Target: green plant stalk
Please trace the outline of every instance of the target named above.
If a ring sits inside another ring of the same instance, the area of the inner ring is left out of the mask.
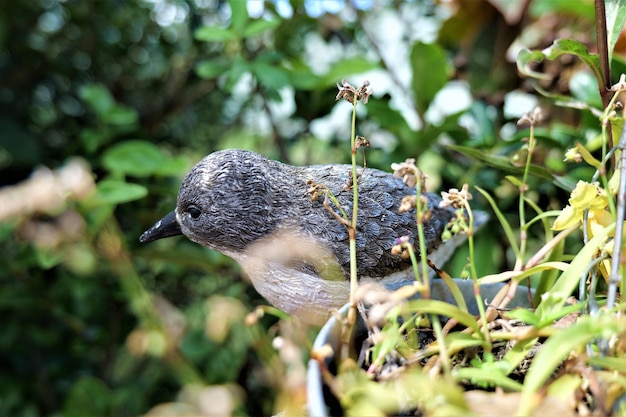
[[[527,181],[534,149],[536,142],[534,135],[534,120],[530,125],[530,131],[528,143],[528,151],[522,179],[522,185],[520,186],[519,205],[518,212],[519,210],[520,224],[520,249],[518,254],[518,258],[516,261],[515,270],[520,270],[523,265],[527,239],[525,212],[525,193],[527,186]]]
[[[419,291],[423,298],[430,298],[429,283],[429,278],[423,279],[422,280],[422,276],[419,272],[419,266],[420,264],[417,259],[413,245],[408,242],[405,246],[410,258],[414,273],[415,281],[420,283]]]
[[[340,212],[343,219],[344,219],[349,225],[350,221],[344,209],[343,209],[335,195],[334,195],[330,189],[326,188],[325,191],[325,197],[328,197],[335,206]]]
[[[466,204],[466,210],[468,214],[468,219],[469,223],[468,228],[469,263],[470,263],[470,273],[473,283],[474,293],[482,324],[481,328],[484,338],[489,343],[485,347],[485,351],[491,351],[491,342],[485,309],[480,292],[480,286],[478,280],[478,275],[475,266],[475,252],[473,235],[474,225],[474,216],[470,206]]]
[[[446,376],[451,377],[451,366],[447,349],[440,321],[438,316],[434,314],[430,314],[429,317],[430,320],[437,339],[439,343],[440,351],[440,355],[442,362],[444,372]],[[406,248],[409,254],[415,275],[416,282],[420,282],[420,277],[418,263],[413,247],[410,243],[406,243]],[[422,298],[426,299],[430,298],[429,283],[427,272],[424,276],[422,287],[420,291]],[[414,316],[406,322],[414,322]],[[426,259],[426,257],[422,255],[421,259]],[[406,328],[403,324],[400,329]],[[422,235],[423,233],[423,224],[422,226]],[[420,224],[418,223],[418,229]]]
[[[445,375],[449,381],[452,381],[451,366],[449,355],[444,336],[442,329],[441,323],[438,316],[434,314],[430,314],[430,318],[435,335],[439,345],[439,349],[442,366]]]
[[[351,127],[351,152],[352,174],[353,202],[353,209],[351,227],[349,230],[350,258],[350,300],[353,304],[356,291],[358,285],[358,274],[356,254],[356,238],[358,207],[358,187],[357,166],[356,155],[357,157],[356,140],[356,119],[357,99],[355,96],[353,103],[353,107]]]
[[[430,281],[428,275],[427,250],[425,241],[424,224],[423,226],[424,216],[423,203],[421,197],[422,196],[421,183],[418,173],[416,173],[418,180],[416,186],[416,217],[417,229],[419,241],[420,259],[422,283],[424,287],[422,294],[423,298],[430,298]],[[413,267],[416,273],[416,277],[419,275],[415,266]]]

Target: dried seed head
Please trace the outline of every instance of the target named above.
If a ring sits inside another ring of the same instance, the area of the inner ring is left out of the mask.
[[[465,207],[472,198],[471,194],[468,190],[468,184],[464,184],[461,190],[454,188],[450,189],[449,192],[441,191],[442,200],[438,205],[443,208],[446,207],[451,206],[455,208]]]
[[[540,107],[536,107],[532,113],[527,113],[522,116],[517,122],[518,126],[523,126],[525,123],[531,126],[535,126],[539,124],[543,120],[545,115]]]
[[[362,148],[360,147],[368,148],[370,147],[370,143],[369,140],[362,136],[356,136],[355,144],[355,148]]]
[[[325,195],[328,191],[328,187],[322,184],[319,184],[310,179],[306,181],[306,183],[309,187],[306,192],[306,193],[310,195],[311,202],[312,201],[317,201],[319,197]]]
[[[355,101],[361,100],[363,104],[367,104],[369,97],[373,92],[369,85],[370,85],[369,81],[364,81],[361,87],[357,88],[353,86],[344,79],[341,84],[337,83],[339,91],[336,97],[336,100],[344,99],[353,105]]]
[[[405,184],[410,187],[414,187],[417,183],[419,177],[424,177],[418,169],[414,158],[408,158],[402,163],[392,163],[391,167],[394,171],[393,174],[394,176],[402,178]]]
[[[417,204],[415,195],[408,195],[404,197],[403,198],[400,205],[400,206],[398,210],[400,213],[408,212],[415,208]]]

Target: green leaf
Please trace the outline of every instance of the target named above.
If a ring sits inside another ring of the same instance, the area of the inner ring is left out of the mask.
[[[142,198],[148,195],[148,189],[142,185],[129,183],[123,181],[113,180],[103,180],[98,182],[97,187],[97,191],[95,195],[89,198],[84,201],[86,206],[111,205],[119,204],[137,200]]]
[[[230,29],[212,26],[206,26],[198,29],[195,33],[195,38],[200,41],[211,42],[223,42],[232,40],[237,38],[237,34]]]
[[[35,258],[39,267],[45,270],[47,270],[61,263],[63,259],[64,255],[61,251],[50,248],[39,248],[35,247]]]
[[[238,35],[242,35],[244,31],[244,28],[248,20],[247,1],[237,0],[230,0],[229,3],[231,10],[231,19],[230,26],[233,31]]]
[[[422,116],[426,111],[437,93],[443,88],[449,79],[448,72],[448,66],[444,51],[439,45],[420,42],[416,42],[411,49],[410,60],[413,73],[411,86],[416,98],[417,110]]]
[[[594,13],[594,8],[593,1],[532,1],[529,10],[529,15],[538,18],[542,16],[554,15],[557,16],[569,16],[581,18],[588,20]]]
[[[266,88],[272,90],[277,90],[289,84],[289,74],[282,68],[277,65],[273,65],[264,63],[256,63],[256,62],[251,65],[252,74],[253,73],[261,85]]]
[[[478,331],[478,325],[476,320],[473,316],[456,306],[443,301],[432,299],[418,299],[408,301],[408,308],[414,312],[422,312],[440,315],[456,319],[460,324]]]
[[[85,128],[79,132],[79,138],[83,145],[85,149],[89,154],[93,154],[97,150],[103,145],[107,143],[113,138],[114,134],[109,126],[104,126],[97,129]]]
[[[510,247],[514,251],[516,259],[521,258],[521,253],[511,226],[495,201],[487,191],[477,186],[475,187],[487,200],[492,208],[502,227],[509,242]]]
[[[560,295],[562,299],[558,302],[547,302],[545,298],[539,305],[536,311],[538,315],[546,316],[553,310],[559,309],[565,302],[567,298],[579,284],[581,275],[590,264],[601,244],[603,244],[606,238],[615,227],[615,222],[605,228],[594,236],[577,254],[572,261],[569,266],[563,273],[556,282],[553,288],[550,289],[550,293]]]
[[[626,362],[621,354],[620,357],[606,357],[592,356],[588,358],[589,364],[595,367],[601,367],[607,369],[612,371],[610,372],[618,372],[626,375]]]
[[[503,281],[513,279],[520,281],[525,278],[546,270],[551,270],[555,269],[563,271],[566,270],[569,265],[567,263],[555,261],[556,262],[544,262],[522,271],[507,271],[499,273],[487,275],[479,279],[479,283],[482,285],[490,283],[502,282]]]
[[[237,57],[233,62],[227,74],[227,81],[225,87],[227,90],[231,90],[243,75],[250,70],[249,64],[241,57]]]
[[[102,120],[106,123],[113,125],[133,125],[137,123],[139,118],[136,110],[127,106],[117,105],[111,108],[108,112],[102,114]]]
[[[580,312],[584,307],[582,303],[570,305],[551,311],[549,315],[541,315],[536,312],[538,311],[533,311],[526,309],[515,309],[506,313],[506,318],[516,319],[522,321],[539,329],[549,327],[557,320],[569,314]]]
[[[517,174],[523,174],[524,168],[512,165],[509,159],[503,156],[491,155],[484,152],[478,149],[463,146],[453,145],[448,145],[449,148],[456,151],[479,160],[494,168],[507,172],[511,172]],[[541,178],[552,181],[557,186],[567,191],[571,191],[574,187],[567,179],[555,175],[545,168],[537,165],[531,165],[529,168],[529,173],[537,178]]]
[[[588,164],[592,166],[597,169],[599,169],[601,165],[601,162],[596,159],[583,145],[578,142],[576,142],[576,147],[581,155],[584,161]]]
[[[218,77],[224,74],[228,69],[226,65],[212,61],[208,60],[202,60],[197,64],[196,68],[196,72],[199,77],[206,79],[213,79]]]
[[[96,378],[89,376],[84,376],[73,385],[65,401],[62,415],[69,417],[80,417],[88,415],[93,417],[106,416],[110,416],[111,402],[111,392],[104,382]]]
[[[626,23],[626,0],[614,0],[610,1],[605,1],[606,22],[607,28],[607,35],[609,58],[609,62],[611,62],[615,46],[620,34]]]
[[[279,26],[282,21],[278,19],[266,20],[268,19],[257,19],[251,22],[244,28],[242,36],[245,38],[256,35],[261,33],[275,28]]]
[[[168,159],[162,151],[155,145],[149,142],[140,140],[130,140],[120,143],[108,149],[102,157],[102,164],[111,172],[136,176],[147,176],[152,175],[160,171],[162,165],[167,163]]]
[[[551,336],[542,346],[534,358],[526,376],[524,382],[520,404],[520,408],[514,415],[531,415],[532,405],[536,404],[534,398],[548,379],[556,370],[562,361],[573,351],[579,351],[584,348],[585,344],[596,338],[602,337],[607,334],[620,334],[619,321],[614,319],[614,316],[581,316],[576,324],[569,327],[561,329]]]
[[[509,350],[501,360],[502,363],[508,365],[508,369],[506,371],[507,375],[514,371],[528,356],[532,349],[535,345],[539,338],[532,338],[520,340]],[[522,310],[529,311],[525,309],[518,309],[514,311]]]
[[[494,371],[493,367],[486,369],[467,367],[469,368],[464,368],[456,369],[454,373],[454,377],[456,381],[468,380],[474,384],[501,387],[508,391],[517,392],[522,391],[522,384],[514,380],[509,378],[505,375],[503,370]]]
[[[341,60],[335,63],[326,74],[322,75],[323,85],[329,86],[334,85],[344,79],[351,75],[362,73],[374,69],[378,68],[378,63],[370,61],[361,57],[354,57]]]
[[[103,116],[111,110],[115,105],[115,101],[109,90],[104,85],[98,84],[90,84],[81,86],[78,92],[79,96],[96,115]]]
[[[594,54],[590,54],[587,48],[583,43],[569,39],[558,39],[549,47],[541,51],[531,51],[527,49],[522,49],[519,53],[517,59],[517,66],[519,71],[523,74],[530,77],[543,80],[550,80],[553,76],[537,72],[531,69],[530,64],[534,62],[541,62],[545,59],[554,60],[563,55],[569,54],[580,58],[591,70],[594,74],[598,82],[598,85],[604,85],[603,79],[600,67],[598,56]]]
[[[524,184],[522,182],[519,178],[509,175],[508,175],[504,177],[516,187],[519,189],[521,189]]]
[[[154,174],[160,176],[165,176],[172,175],[181,176],[185,174],[189,169],[189,165],[187,159],[181,156],[173,158],[167,160]]]

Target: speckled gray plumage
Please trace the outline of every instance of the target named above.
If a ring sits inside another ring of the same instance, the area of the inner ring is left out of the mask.
[[[338,222],[323,206],[323,197],[313,202],[307,192],[307,179],[326,186],[331,190],[348,214],[352,214],[352,190],[343,190],[351,168],[347,165],[335,165],[296,167],[271,160],[252,152],[232,149],[212,153],[195,166],[184,179],[179,194],[176,214],[183,233],[191,240],[231,256],[246,251],[250,245],[280,230],[288,230],[298,235],[313,238],[333,253],[347,278],[349,269],[349,239],[346,227]],[[389,251],[398,237],[407,235],[413,239],[417,232],[415,213],[399,213],[398,208],[403,197],[415,193],[414,189],[405,185],[402,180],[389,173],[369,168],[359,177],[359,213],[357,235],[357,262],[359,275],[379,278],[408,267],[407,261]],[[438,207],[439,198],[432,194],[427,194],[432,213],[424,228],[429,252],[439,246],[441,233],[454,214],[452,210]],[[195,214],[201,213],[197,219],[191,218],[190,209]]]

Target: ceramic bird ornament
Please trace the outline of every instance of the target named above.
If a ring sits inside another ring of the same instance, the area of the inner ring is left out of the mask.
[[[330,191],[345,213],[352,213],[353,190],[345,185],[352,166],[340,165],[293,166],[268,159],[251,151],[231,149],[212,153],[200,161],[185,177],[179,192],[175,209],[142,234],[139,241],[144,242],[182,234],[192,241],[227,255],[239,263],[257,290],[268,302],[308,323],[322,324],[333,310],[348,302],[350,258],[348,229],[330,210],[340,215],[340,208],[331,203],[324,206],[324,198],[311,198],[311,184],[321,184]],[[392,288],[412,281],[414,277],[410,261],[390,251],[400,236],[407,236],[413,244],[417,231],[415,210],[400,213],[399,208],[404,196],[415,195],[415,189],[390,173],[368,168],[361,169],[358,181],[358,212],[356,236],[358,274],[360,282],[375,281]],[[442,232],[455,215],[455,209],[439,207],[440,198],[431,193],[426,195],[430,212],[424,225],[426,246],[429,258],[442,243]]]

